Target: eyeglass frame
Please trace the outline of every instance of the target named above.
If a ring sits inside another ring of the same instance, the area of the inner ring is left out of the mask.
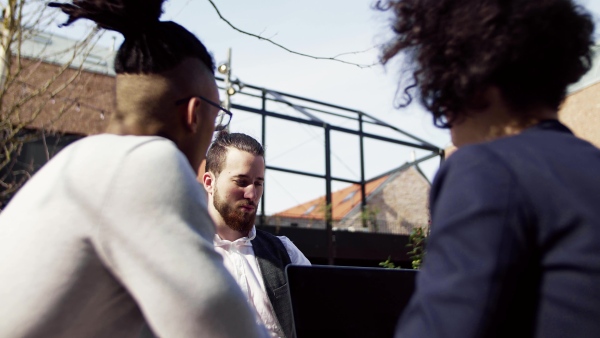
[[[187,102],[193,98],[198,98],[210,105],[217,108],[221,111],[222,111],[227,115],[229,116],[229,120],[226,125],[221,125],[215,126],[215,132],[224,130],[230,123],[233,116],[231,112],[220,105],[202,96],[192,96],[185,98],[175,101],[175,105],[177,106],[183,104]]]

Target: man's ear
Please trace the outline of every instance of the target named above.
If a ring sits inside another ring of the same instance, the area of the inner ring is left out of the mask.
[[[206,171],[205,169],[206,165],[206,159],[203,159],[198,169],[197,170],[197,181],[203,184],[203,176]]]
[[[205,188],[205,189],[209,195],[212,195],[214,191],[216,182],[215,176],[210,172],[205,172],[202,176],[201,181],[202,179],[202,183]]]
[[[187,108],[185,114],[185,123],[186,129],[192,132],[192,133],[196,133],[198,129],[199,123],[199,117],[201,113],[201,107],[202,107],[200,99],[193,97],[188,103]]]

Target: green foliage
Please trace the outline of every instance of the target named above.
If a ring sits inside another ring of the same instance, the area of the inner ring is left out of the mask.
[[[363,226],[363,227],[367,227],[371,226],[373,230],[373,232],[378,232],[379,228],[377,222],[377,216],[380,211],[380,209],[376,206],[365,206],[361,212],[360,216]]]
[[[380,209],[376,206],[371,206],[369,205],[364,207],[364,208],[361,212],[361,219],[367,221],[373,220],[377,215],[380,211]]]
[[[409,237],[409,242],[406,246],[411,248],[408,254],[412,260],[412,269],[419,269],[422,263],[423,259],[425,255],[425,249],[426,237],[425,230],[421,227],[414,227]]]
[[[321,212],[323,212],[323,216],[326,221],[332,219],[332,204],[330,203],[328,204],[320,205],[318,210]]]
[[[387,260],[379,263],[379,266],[381,266],[388,269],[399,269],[402,267],[396,267],[394,263],[390,261],[391,256],[388,256]]]
[[[409,243],[406,245],[412,249],[407,253],[412,260],[411,264],[413,269],[418,269],[420,268],[425,255],[425,247],[427,236],[425,229],[422,227],[414,227],[409,237]],[[388,256],[387,260],[379,263],[379,266],[390,269],[399,269],[402,267],[398,267],[390,260],[391,256]]]

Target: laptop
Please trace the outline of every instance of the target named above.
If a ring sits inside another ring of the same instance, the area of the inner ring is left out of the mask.
[[[413,294],[417,270],[318,265],[308,266],[288,265],[285,270],[290,294],[296,338],[341,337],[375,337],[380,338],[393,337],[399,317]]]

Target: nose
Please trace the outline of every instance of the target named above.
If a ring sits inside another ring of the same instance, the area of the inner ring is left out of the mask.
[[[255,201],[257,194],[257,190],[254,184],[251,184],[244,188],[244,198],[247,199],[254,201]]]

